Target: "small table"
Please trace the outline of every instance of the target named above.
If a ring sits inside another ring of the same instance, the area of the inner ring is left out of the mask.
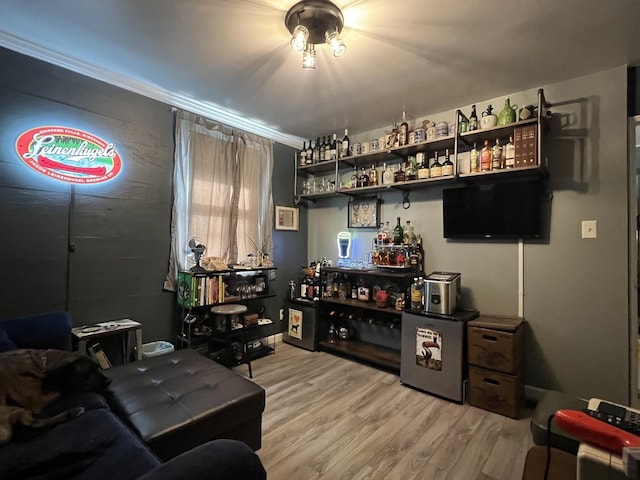
[[[121,335],[122,339],[122,345],[123,361],[128,363],[129,341],[129,333],[134,331],[136,339],[136,360],[142,359],[142,325],[138,322],[128,319],[121,319],[112,321],[77,327],[72,328],[72,334],[78,345],[78,351],[87,355],[87,343],[95,341],[101,338],[113,335]]]

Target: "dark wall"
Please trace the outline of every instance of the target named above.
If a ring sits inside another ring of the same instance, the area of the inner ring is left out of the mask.
[[[640,115],[640,66],[634,66],[628,68],[628,116],[633,116]]]
[[[273,253],[274,263],[278,268],[273,285],[279,295],[269,306],[269,315],[273,318],[278,318],[279,310],[283,305],[283,301],[287,293],[289,280],[297,280],[301,264],[307,264],[307,209],[301,206],[299,210],[299,231],[289,231],[273,230],[273,241],[274,249]],[[275,205],[293,207],[294,192],[295,150],[290,147],[275,143],[274,148],[273,199]]]
[[[131,318],[143,323],[144,342],[160,339],[172,340],[176,327],[175,295],[161,289],[168,265],[172,192],[173,148],[173,117],[169,106],[124,90],[5,49],[0,48],[0,219],[3,231],[0,237],[1,296],[0,317],[66,309],[70,310],[75,326],[122,318]],[[60,125],[87,131],[116,144],[123,161],[123,172],[112,181],[97,185],[72,187],[68,184],[52,180],[34,172],[21,162],[14,149],[19,134],[30,128],[45,125]],[[299,265],[307,261],[306,209],[301,209],[300,232],[274,231],[274,261],[278,268],[272,287],[277,296],[268,302],[267,313],[272,319],[278,317],[289,279],[297,279]],[[294,149],[275,143],[274,150],[274,205],[293,206]],[[68,244],[75,244],[75,252],[68,253]]]
[[[5,49],[0,49],[0,138],[0,221],[5,233],[0,238],[2,269],[0,313],[1,317],[68,308],[76,325],[123,318],[132,318],[142,323],[145,341],[173,336],[173,314],[174,294],[161,290],[168,263],[173,153],[172,114],[169,106]],[[59,125],[87,131],[116,144],[123,161],[122,174],[104,184],[71,186],[32,171],[18,158],[14,145],[20,133],[30,128],[46,125]],[[68,253],[68,244],[75,244],[75,253]]]

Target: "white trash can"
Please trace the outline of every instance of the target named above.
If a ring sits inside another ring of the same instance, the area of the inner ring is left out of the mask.
[[[158,341],[147,343],[142,345],[142,354],[143,358],[150,358],[169,353],[174,351],[174,345],[169,342],[163,341]]]

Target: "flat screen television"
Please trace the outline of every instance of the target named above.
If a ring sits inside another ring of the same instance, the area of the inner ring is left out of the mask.
[[[544,233],[543,221],[546,185],[544,180],[508,182],[449,189],[443,190],[443,217],[444,237],[453,239],[460,238],[525,239],[542,238]]]

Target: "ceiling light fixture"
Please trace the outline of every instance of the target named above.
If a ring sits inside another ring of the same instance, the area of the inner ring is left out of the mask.
[[[326,0],[303,0],[291,7],[285,17],[285,24],[292,36],[290,44],[295,51],[303,51],[303,69],[316,69],[316,54],[315,45],[327,43],[336,57],[341,56],[346,52],[345,42],[339,37],[344,25],[344,19],[341,11],[333,2]]]

